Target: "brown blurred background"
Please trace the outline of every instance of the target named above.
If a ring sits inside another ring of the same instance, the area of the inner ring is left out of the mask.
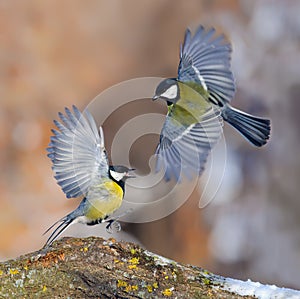
[[[77,201],[67,201],[52,177],[52,173],[45,149],[49,141],[52,119],[65,107],[74,103],[81,109],[100,92],[116,83],[133,78],[150,76],[174,77],[177,71],[179,44],[183,39],[184,30],[189,26],[194,29],[199,24],[216,27],[219,32],[225,32],[233,44],[233,67],[237,81],[238,91],[233,104],[249,112],[270,117],[272,121],[272,138],[264,149],[255,149],[231,128],[225,127],[228,169],[221,188],[213,202],[204,209],[198,209],[199,194],[195,191],[187,202],[172,215],[161,220],[145,224],[127,224],[123,225],[124,237],[139,242],[148,249],[183,262],[201,266],[221,274],[244,279],[258,280],[300,289],[300,200],[299,196],[300,168],[299,148],[300,144],[300,66],[300,34],[300,1],[215,1],[211,0],[195,1],[137,1],[38,1],[0,1],[0,150],[0,259],[4,260],[41,248],[46,239],[42,234],[49,225],[76,207]],[[95,235],[99,226],[93,228],[85,227],[79,228]],[[76,231],[70,229],[68,235],[76,235]],[[106,126],[105,133],[109,136],[111,130]]]

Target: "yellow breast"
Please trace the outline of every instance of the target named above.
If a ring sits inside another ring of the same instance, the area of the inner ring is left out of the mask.
[[[123,196],[123,190],[118,184],[111,180],[107,180],[96,186],[93,189],[88,196],[89,206],[86,215],[85,215],[88,219],[93,220],[103,219],[107,216],[110,215],[120,207],[122,202]]]
[[[197,85],[193,86],[190,86],[185,84],[181,84],[180,87],[180,99],[177,103],[177,105],[181,107],[184,111],[185,110],[199,121],[201,121],[201,119],[202,115],[206,113],[209,108],[211,107],[211,103],[208,100],[208,93],[203,90],[200,92],[199,88],[204,89],[201,87],[197,87]]]

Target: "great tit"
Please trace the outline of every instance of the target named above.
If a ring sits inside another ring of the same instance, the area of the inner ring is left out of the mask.
[[[107,228],[111,227],[114,220],[107,218],[120,207],[124,196],[126,179],[133,177],[132,172],[135,169],[130,169],[124,166],[113,166],[109,164],[104,144],[104,137],[102,127],[100,127],[98,132],[95,121],[87,109],[83,114],[73,105],[73,113],[70,109],[65,108],[66,115],[59,113],[60,122],[54,119],[54,123],[59,130],[52,129],[51,141],[47,150],[49,152],[48,156],[51,160],[55,178],[65,194],[67,198],[72,198],[83,197],[82,201],[76,209],[52,225],[45,233],[52,229],[55,225],[59,224],[47,240],[46,245],[48,246],[70,225],[74,223],[81,223],[89,225],[93,225],[104,222],[108,222]]]
[[[259,147],[267,143],[270,133],[270,120],[251,115],[234,108],[229,104],[235,93],[235,82],[231,68],[231,45],[225,39],[224,35],[215,36],[215,28],[207,30],[200,25],[192,37],[190,30],[186,30],[183,44],[180,48],[180,60],[177,78],[165,79],[157,86],[153,100],[160,98],[166,101],[168,106],[168,111],[164,125],[161,132],[160,141],[156,151],[157,157],[157,172],[164,166],[165,170],[165,179],[169,181],[173,175],[179,181],[182,173],[189,175],[193,171],[200,175],[203,171],[205,162],[212,147],[221,136],[223,119],[235,128],[249,141],[254,145]]]

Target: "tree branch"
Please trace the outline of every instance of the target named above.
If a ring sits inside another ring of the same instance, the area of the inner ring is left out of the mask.
[[[274,298],[272,297],[260,297],[258,291],[271,292],[276,292],[276,296],[284,291],[285,297],[275,297],[278,298],[291,298],[285,295],[300,297],[300,292],[288,289],[280,289],[273,286],[264,286],[256,283],[239,281],[218,276],[200,268],[181,264],[146,251],[134,243],[118,242],[112,239],[106,240],[94,237],[84,239],[64,238],[54,243],[51,247],[40,250],[0,264],[0,298],[30,298],[35,297],[44,298],[167,298]]]

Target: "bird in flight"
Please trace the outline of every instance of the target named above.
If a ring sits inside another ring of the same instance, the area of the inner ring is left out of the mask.
[[[169,78],[164,80],[157,86],[153,100],[162,99],[166,101],[168,106],[168,112],[161,132],[160,139],[156,152],[157,156],[156,170],[160,171],[163,167],[165,171],[164,177],[167,182],[173,177],[180,182],[183,173],[188,177],[192,177],[192,173],[199,175],[203,172],[207,158],[212,148],[220,139],[222,132],[223,120],[227,122],[240,132],[249,142],[258,147],[264,146],[269,138],[270,134],[270,120],[245,113],[231,106],[230,102],[234,96],[236,90],[234,77],[231,68],[231,44],[225,40],[224,35],[215,36],[215,28],[206,29],[200,25],[193,36],[188,28],[185,33],[184,41],[180,48],[180,59],[177,78]]]
[[[89,225],[93,225],[107,221],[107,230],[116,221],[112,218],[108,218],[121,206],[125,191],[125,180],[134,176],[131,169],[124,166],[118,166],[109,165],[106,151],[104,145],[104,137],[102,127],[98,131],[95,121],[89,111],[85,110],[84,114],[80,112],[76,106],[73,106],[73,111],[65,107],[65,114],[59,113],[60,121],[53,120],[58,130],[52,129],[53,134],[48,149],[48,156],[51,160],[55,179],[65,194],[67,198],[77,198],[81,196],[82,200],[77,208],[73,211],[53,224],[45,233],[51,230],[54,226],[58,225],[48,238],[46,245],[48,246],[70,225],[74,223],[81,223]]]

